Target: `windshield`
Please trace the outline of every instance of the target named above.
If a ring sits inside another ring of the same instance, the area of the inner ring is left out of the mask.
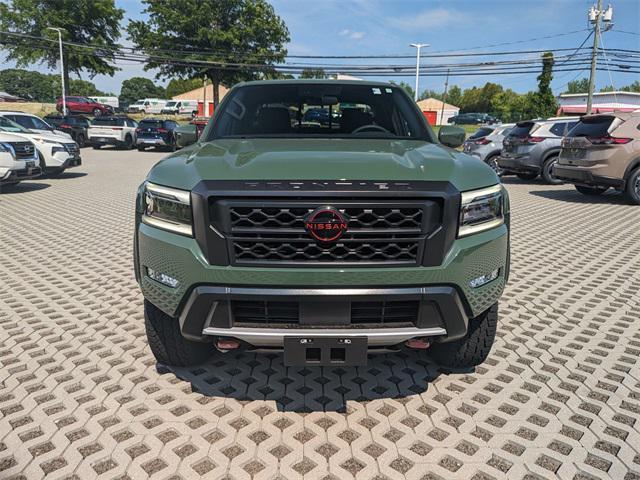
[[[139,123],[138,127],[141,128],[159,128],[163,127],[163,120],[143,120]]]
[[[431,134],[413,102],[398,87],[345,84],[315,84],[311,83],[289,84],[275,83],[259,85],[248,85],[234,90],[222,104],[208,139],[242,137],[259,137],[382,138],[397,138],[433,141]]]
[[[20,125],[19,124],[8,119],[0,116],[0,130],[7,132],[28,133],[33,133],[32,131]]]
[[[168,107],[171,107],[176,106],[178,102],[172,101],[170,101],[166,103],[167,108]]]

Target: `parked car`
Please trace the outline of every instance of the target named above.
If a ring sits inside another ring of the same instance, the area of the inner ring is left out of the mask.
[[[112,96],[88,96],[89,99],[101,104],[106,105],[112,108],[113,112],[118,111],[120,106],[118,97]]]
[[[69,134],[81,149],[87,145],[88,132],[87,132],[90,125],[89,119],[83,116],[77,115],[70,115],[64,116],[61,114],[49,114],[43,118],[57,129]]]
[[[450,117],[447,121],[448,123],[461,125],[464,124],[491,124],[500,122],[498,119],[486,113],[463,113]]]
[[[65,100],[66,102],[67,113],[75,113],[92,115],[96,117],[103,115],[109,115],[113,113],[113,109],[111,106],[102,104],[94,101],[86,97],[76,96],[67,96]],[[56,110],[62,113],[62,99],[61,97],[56,100]]]
[[[42,171],[39,164],[35,146],[32,142],[16,135],[10,134],[0,131],[0,186],[5,185],[13,185],[17,184],[21,181],[38,177],[42,175]]]
[[[404,90],[386,82],[319,80],[313,82],[291,80],[239,83],[231,89],[199,141],[155,164],[137,193],[134,250],[135,275],[144,296],[145,323],[149,345],[158,362],[171,366],[203,363],[217,349],[224,351],[243,346],[284,351],[285,366],[350,366],[366,364],[368,351],[399,345],[424,349],[443,367],[469,368],[485,361],[494,340],[498,318],[497,305],[509,272],[509,195],[492,168],[454,149],[464,142],[463,129],[444,125],[436,137],[414,102]],[[315,123],[292,122],[290,113],[341,103],[365,104],[369,110],[343,109],[339,129]],[[196,141],[196,126],[187,124],[178,128],[185,145]]]
[[[557,163],[554,168],[554,175],[561,180],[573,183],[579,192],[586,195],[599,195],[611,188],[624,192],[631,202],[640,205],[640,110],[629,113],[616,112],[605,114],[583,116],[578,123],[562,141],[562,147]]]
[[[65,140],[72,140],[72,137],[67,133],[56,128],[42,119],[32,114],[22,112],[0,111],[0,115],[10,120],[15,122],[24,127],[38,133],[52,134],[61,136]]]
[[[34,143],[35,145],[40,167],[44,173],[51,174],[55,174],[62,173],[65,169],[81,165],[80,151],[76,143],[60,136],[49,133],[39,133],[26,128],[4,117],[0,116],[0,131],[12,134]]]
[[[563,182],[553,176],[553,165],[557,162],[561,147],[562,138],[578,123],[578,117],[558,117],[545,120],[518,122],[510,131],[503,141],[503,148],[498,159],[498,166],[503,169],[503,174],[515,174],[523,180],[533,180],[540,175],[547,184],[559,184]]]
[[[176,141],[175,131],[178,125],[174,120],[151,119],[144,119],[140,121],[136,130],[136,143],[138,151],[143,151],[148,147],[164,148],[170,151],[175,151],[177,146]]]
[[[161,110],[161,114],[188,115],[197,114],[198,108],[198,100],[173,100],[167,102],[165,106]]]
[[[125,116],[110,116],[108,117],[98,117],[93,120],[88,130],[88,139],[93,149],[99,149],[103,146],[108,145],[112,145],[119,148],[132,149],[136,147],[136,129],[138,125],[136,121]]]
[[[464,152],[479,158],[490,166],[498,175],[502,175],[502,170],[498,165],[497,160],[502,148],[504,138],[515,124],[498,124],[500,125],[482,126],[467,139],[463,145]]]
[[[159,114],[165,106],[167,102],[166,100],[148,98],[146,99],[139,100],[134,103],[129,105],[127,109],[128,113],[152,113]]]

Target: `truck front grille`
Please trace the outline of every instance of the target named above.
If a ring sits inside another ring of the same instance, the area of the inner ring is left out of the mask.
[[[34,145],[30,142],[10,142],[11,145],[15,152],[16,158],[21,160],[28,159],[35,159],[35,149]]]
[[[228,204],[223,201],[222,212],[211,216],[228,219],[228,224],[216,227],[227,234],[232,263],[238,265],[291,264],[312,264],[330,266],[342,264],[357,264],[414,265],[418,263],[423,250],[424,239],[431,225],[427,226],[437,206],[432,202],[374,202],[321,200],[312,204],[284,202],[272,202]],[[326,244],[316,241],[305,229],[305,220],[317,207],[330,204],[347,218],[348,229],[339,240]]]
[[[239,327],[256,327],[260,326],[275,327],[299,327],[310,328],[331,326],[331,328],[366,327],[405,326],[415,326],[418,318],[420,304],[419,300],[396,300],[362,301],[351,302],[350,311],[350,323],[333,325],[329,322],[321,325],[306,325],[300,323],[300,304],[296,301],[248,300],[233,300],[231,304],[233,315],[233,325]]]

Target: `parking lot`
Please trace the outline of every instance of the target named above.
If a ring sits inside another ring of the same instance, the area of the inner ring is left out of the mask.
[[[57,177],[23,183],[0,196],[0,478],[145,478],[287,478],[528,479],[640,479],[640,232],[640,210],[615,194],[586,198],[567,185],[554,186],[506,178],[512,205],[512,275],[501,303],[499,335],[489,360],[473,372],[440,372],[425,354],[412,351],[372,357],[367,368],[323,369],[284,368],[281,356],[229,353],[195,369],[157,370],[145,338],[141,297],[132,272],[133,196],[149,169],[165,153],[83,149],[83,165]]]

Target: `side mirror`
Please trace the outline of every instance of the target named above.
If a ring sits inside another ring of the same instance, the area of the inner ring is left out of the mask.
[[[197,139],[197,129],[196,125],[182,125],[176,128],[175,132],[177,145],[182,148],[192,144],[196,143]]]
[[[459,127],[449,126],[442,126],[438,133],[438,140],[444,145],[453,148],[457,148],[463,144],[466,136],[464,129]]]

